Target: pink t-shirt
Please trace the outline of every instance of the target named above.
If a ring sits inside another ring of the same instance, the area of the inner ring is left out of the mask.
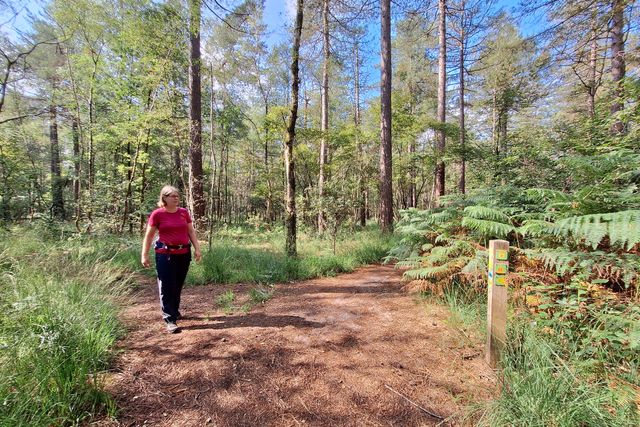
[[[176,212],[171,213],[162,208],[158,208],[151,213],[148,223],[158,229],[159,237],[159,241],[169,245],[179,245],[186,244],[190,242],[188,231],[188,225],[192,220],[187,209],[183,208],[179,208]],[[172,251],[174,253],[187,253],[189,248]]]

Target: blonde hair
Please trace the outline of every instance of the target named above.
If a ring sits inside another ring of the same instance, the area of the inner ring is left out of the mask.
[[[169,196],[173,193],[177,193],[180,194],[180,192],[174,187],[170,185],[166,185],[161,189],[160,193],[158,203],[157,202],[158,207],[165,207],[166,205],[164,198]]]

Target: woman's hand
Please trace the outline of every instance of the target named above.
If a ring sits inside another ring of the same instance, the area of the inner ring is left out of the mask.
[[[192,245],[193,245],[196,262],[200,262],[201,260],[201,252],[199,242],[197,237],[196,232],[193,226],[193,223],[188,223],[188,232]]]
[[[141,262],[142,264],[145,268],[149,268],[150,266],[150,262],[148,254],[142,254],[141,258]]]
[[[149,251],[151,244],[151,242],[157,230],[157,228],[148,224],[147,227],[144,238],[143,237],[141,256],[141,261],[142,265],[146,268],[150,267],[149,255]]]

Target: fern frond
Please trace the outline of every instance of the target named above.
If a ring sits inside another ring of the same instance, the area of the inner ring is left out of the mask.
[[[412,258],[400,261],[396,263],[395,268],[416,268],[422,266],[422,258],[418,257],[414,257],[416,258]]]
[[[456,214],[456,211],[452,209],[447,209],[441,212],[439,212],[433,213],[430,218],[433,224],[442,224],[447,222],[455,218]]]
[[[546,212],[520,212],[515,214],[511,217],[512,221],[516,221],[520,223],[523,223],[527,221],[534,220],[546,220],[548,216]]]
[[[437,244],[445,244],[449,243],[452,239],[451,237],[445,234],[440,234],[434,239],[434,243]]]
[[[426,243],[421,246],[421,250],[424,252],[427,252],[433,249],[433,244],[427,243]]]
[[[555,202],[549,203],[545,208],[545,210],[551,214],[552,213],[556,211],[565,211],[572,208],[572,202],[570,201],[557,201]]]
[[[605,236],[609,236],[610,244],[619,246],[628,250],[640,242],[640,210],[632,210],[612,213],[575,216],[567,218],[557,221],[551,230],[552,234],[566,237],[570,235],[577,240],[584,240],[586,244],[591,246],[595,249]]]
[[[637,170],[633,170],[625,172],[620,174],[617,178],[619,181],[635,183],[640,183],[640,169],[635,169]]]
[[[608,232],[609,238],[612,244],[622,247],[628,250],[640,242],[640,210],[633,210],[607,214],[605,215],[609,220]]]
[[[424,235],[429,232],[433,231],[433,229],[429,224],[422,222],[417,223],[414,222],[410,223],[406,223],[403,225],[399,225],[396,229],[397,232],[402,235],[411,235],[420,236]]]
[[[594,278],[602,278],[611,281],[621,283],[626,287],[637,284],[640,277],[640,256],[633,254],[624,254],[608,253],[600,251],[590,252],[578,252],[561,249],[547,249],[539,251],[529,250],[524,252],[531,258],[541,260],[547,268],[553,269],[560,275],[581,273]]]
[[[518,231],[514,226],[494,221],[485,220],[468,217],[464,217],[462,221],[462,226],[475,231],[486,237],[507,237],[511,232]]]
[[[461,269],[461,273],[473,275],[477,275],[486,273],[488,268],[487,265],[487,261],[486,257],[480,257],[476,256],[476,257],[472,259]]]
[[[407,271],[404,274],[405,277],[412,279],[426,279],[439,280],[443,278],[451,275],[455,273],[455,268],[447,264],[442,265],[426,267]]]
[[[484,206],[476,205],[474,206],[469,206],[464,209],[464,215],[471,218],[485,220],[489,220],[504,223],[510,223],[510,218],[499,209],[486,207]]]
[[[528,198],[533,201],[548,201],[552,200],[561,201],[566,201],[570,198],[567,194],[560,191],[550,189],[540,188],[532,188],[526,190],[525,193]]]
[[[553,234],[553,230],[555,224],[551,222],[543,220],[532,219],[530,220],[526,220],[521,227],[518,228],[518,232],[524,236],[539,237],[546,235]]]
[[[560,275],[570,274],[575,272],[577,267],[576,265],[579,258],[577,253],[559,249],[554,250],[544,250],[540,252],[528,251],[527,254],[532,258],[542,260],[546,268],[554,269]]]

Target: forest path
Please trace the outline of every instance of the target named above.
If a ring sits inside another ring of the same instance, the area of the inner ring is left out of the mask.
[[[179,322],[183,332],[172,335],[167,333],[161,320],[155,285],[150,283],[134,295],[134,302],[123,314],[130,331],[120,345],[123,351],[116,362],[116,371],[108,380],[107,390],[115,397],[119,410],[115,425],[126,426],[390,426],[436,426],[441,420],[428,414],[416,405],[447,419],[439,425],[451,425],[467,404],[490,398],[495,389],[494,374],[483,361],[482,344],[473,343],[446,324],[448,312],[442,307],[419,303],[401,290],[401,273],[389,266],[367,266],[349,274],[276,286],[274,297],[264,304],[254,306],[248,314],[224,315],[215,304],[216,298],[231,288],[238,298],[248,300],[249,285],[212,285],[184,288],[182,305],[185,318]]]

